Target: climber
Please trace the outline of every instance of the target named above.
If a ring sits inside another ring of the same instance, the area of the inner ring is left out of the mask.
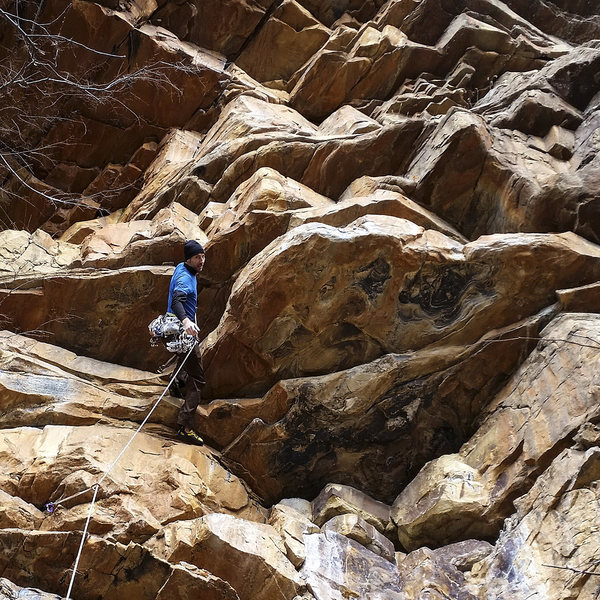
[[[205,252],[201,244],[192,240],[186,242],[184,246],[184,262],[178,264],[170,281],[167,313],[174,315],[180,320],[186,333],[198,339],[199,330],[196,324],[197,296],[197,284],[196,275],[202,270],[205,260]],[[189,443],[203,445],[202,437],[193,429],[193,420],[196,409],[201,399],[201,391],[206,382],[199,346],[197,343],[191,353],[183,365],[182,369],[187,376],[184,389],[184,402],[179,412],[177,420],[178,429],[177,436]],[[176,370],[185,358],[185,354],[180,354]]]

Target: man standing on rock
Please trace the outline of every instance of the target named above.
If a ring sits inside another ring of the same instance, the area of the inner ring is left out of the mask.
[[[197,296],[197,284],[196,275],[202,270],[205,260],[205,253],[201,244],[194,240],[184,243],[184,262],[178,264],[170,281],[167,313],[173,314],[182,322],[184,330],[187,334],[197,338],[199,330],[196,324]],[[187,442],[202,445],[203,441],[199,434],[193,429],[193,420],[196,409],[201,399],[201,391],[206,382],[199,346],[197,343],[182,368],[188,376],[185,384],[184,401],[177,419],[178,429],[177,436]],[[178,361],[176,371],[186,355],[182,354]]]

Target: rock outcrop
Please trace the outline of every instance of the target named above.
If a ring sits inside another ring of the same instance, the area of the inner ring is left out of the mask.
[[[71,588],[74,600],[318,600],[434,598],[438,600],[592,600],[600,584],[599,482],[600,209],[600,9],[590,0],[229,0],[222,2],[147,0],[5,0],[0,8],[0,452],[0,598],[61,599]],[[184,380],[174,381],[174,355],[149,344],[147,324],[166,310],[168,283],[188,238],[203,244],[207,262],[198,276],[198,327],[207,381],[193,424],[205,441],[203,447],[184,444],[175,431]]]

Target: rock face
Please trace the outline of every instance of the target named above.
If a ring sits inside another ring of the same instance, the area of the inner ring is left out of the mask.
[[[279,379],[336,371],[367,362],[383,354],[416,350],[444,338],[446,344],[475,342],[488,328],[499,328],[537,312],[549,302],[556,289],[580,280],[595,281],[600,277],[600,252],[596,246],[570,236],[491,236],[463,246],[436,232],[424,230],[405,220],[375,216],[361,218],[345,229],[313,224],[302,225],[278,239],[252,260],[235,282],[225,314],[204,345],[210,394],[217,396],[263,392]],[[548,272],[543,264],[554,263],[560,270]],[[543,278],[535,275],[538,268],[544,270]],[[228,365],[223,373],[217,365]],[[512,268],[518,260],[519,270]],[[528,285],[533,278],[537,286]]]
[[[600,573],[599,492],[600,192],[600,9],[590,0],[227,0],[220,2],[149,0],[6,0],[0,11],[0,467],[0,598],[64,598],[73,579],[73,598],[84,600],[330,600],[334,599],[553,600],[597,598]],[[207,264],[199,274],[197,322],[207,380],[193,423],[206,442],[203,448],[185,444],[175,435],[182,385],[168,386],[175,368],[166,349],[149,345],[147,323],[166,310],[168,284],[188,238],[204,244]],[[72,570],[86,528],[79,568]]]
[[[545,463],[550,464],[573,440],[598,419],[597,345],[585,342],[596,340],[600,321],[596,315],[584,317],[563,315],[542,331],[543,345],[532,354],[487,408],[487,415],[477,432],[455,455],[446,455],[428,464],[395,501],[392,516],[404,547],[411,548],[427,545],[441,545],[464,538],[492,536],[512,512],[514,499],[522,496],[529,488],[537,470]]]

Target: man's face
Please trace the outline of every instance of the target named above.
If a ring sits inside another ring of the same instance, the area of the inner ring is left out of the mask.
[[[188,261],[188,262],[196,271],[200,272],[202,269],[204,265],[205,259],[205,255],[204,253],[200,253],[191,257]]]

